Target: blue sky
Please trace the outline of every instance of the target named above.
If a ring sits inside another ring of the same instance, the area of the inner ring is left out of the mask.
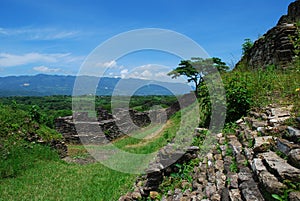
[[[183,34],[196,42],[203,47],[210,56],[219,57],[230,65],[237,62],[241,55],[241,45],[246,37],[255,40],[276,24],[281,15],[286,14],[288,6],[293,0],[253,0],[249,1],[243,0],[172,0],[118,0],[43,0],[39,1],[33,0],[0,0],[0,76],[36,74],[40,73],[76,75],[83,61],[97,46],[115,35],[135,29],[150,28],[168,29]],[[107,75],[114,76],[135,75],[146,79],[152,72],[145,72],[155,68],[154,64],[158,66],[176,67],[181,58],[163,53],[147,51],[134,53],[116,61],[107,61],[105,67],[114,67]],[[139,68],[136,73],[131,70]]]

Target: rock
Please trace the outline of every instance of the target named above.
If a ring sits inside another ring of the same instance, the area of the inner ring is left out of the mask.
[[[288,126],[288,132],[286,133],[287,137],[295,142],[297,142],[300,138],[300,130],[297,129],[290,126]]]
[[[258,119],[262,116],[258,113],[253,111],[250,111],[249,114],[253,117],[257,119]]]
[[[180,201],[189,201],[189,198],[187,197],[182,197],[181,196]]]
[[[258,174],[259,179],[260,183],[262,183],[264,187],[269,193],[282,194],[285,189],[287,188],[286,185],[285,185],[278,181],[278,179],[273,175],[267,171],[263,171]]]
[[[133,201],[133,197],[132,199],[131,195],[128,194],[130,193],[126,194],[125,196],[120,197],[118,201]]]
[[[226,156],[224,160],[224,169],[225,173],[231,172],[230,171],[230,166],[232,162],[232,157],[230,156]]]
[[[229,192],[229,194],[231,201],[242,201],[241,195],[239,189],[231,189]]]
[[[138,200],[142,198],[142,196],[140,192],[135,191],[135,193],[134,191],[131,195],[133,199]]]
[[[296,120],[299,124],[300,122],[300,117],[297,117]]]
[[[253,157],[254,153],[252,149],[245,147],[244,149],[244,153],[248,161],[249,159],[249,161],[253,160]]]
[[[300,169],[300,149],[295,149],[291,151],[288,156],[288,161],[291,165]]]
[[[220,192],[225,186],[226,181],[226,177],[222,171],[218,171],[217,173],[216,171],[216,182],[217,190]]]
[[[207,176],[208,182],[215,183],[216,180],[215,169],[213,166],[210,166],[207,170]]]
[[[211,196],[210,200],[213,201],[221,201],[221,195],[217,193],[215,193],[215,194]]]
[[[252,171],[258,176],[260,172],[265,171],[266,169],[266,168],[263,163],[261,159],[260,158],[257,158],[253,159],[253,161],[251,167],[252,167]]]
[[[238,141],[236,137],[234,136],[235,137],[230,140],[229,144],[232,148],[235,154],[236,155],[241,153],[242,151],[242,144]]]
[[[279,175],[282,180],[289,180],[297,182],[300,182],[300,170],[290,165],[284,160],[281,158],[275,153],[271,151],[269,152],[268,152],[260,154],[260,155],[263,159],[263,164],[264,162],[267,166],[267,169],[270,169],[278,175]]]
[[[266,121],[252,120],[252,127],[254,130],[258,130],[256,129],[260,127],[264,127],[268,126],[268,123]]]
[[[292,61],[295,54],[293,44],[291,40],[287,40],[287,38],[295,36],[296,37],[298,32],[296,26],[293,24],[298,21],[299,17],[298,8],[294,9],[290,9],[293,6],[299,4],[300,2],[296,1],[290,4],[288,15],[285,15],[281,17],[276,26],[271,29],[256,41],[253,45],[249,50],[248,53],[243,56],[241,60],[237,65],[238,66],[242,64],[249,69],[254,70],[261,68],[265,69],[271,65],[279,66],[283,68],[287,68]],[[290,17],[294,15],[298,17]],[[298,11],[296,12],[290,12],[292,11]]]
[[[240,124],[244,122],[243,119],[240,119],[235,122],[236,124]]]
[[[256,136],[254,145],[253,150],[256,153],[266,152],[265,151],[269,150],[269,149],[271,145],[274,141],[272,136],[266,136],[262,137],[257,137]]]
[[[289,195],[289,201],[300,201],[300,191],[296,191],[298,192],[291,192]]]
[[[205,189],[205,192],[206,196],[210,198],[216,191],[216,187],[215,184],[211,183],[208,183]]]
[[[183,180],[181,183],[181,187],[182,189],[186,189],[192,187],[192,185],[187,181]]]
[[[215,163],[215,168],[216,170],[220,170],[223,171],[224,169],[224,164],[223,160],[217,160]]]
[[[150,195],[149,195],[151,199],[155,199],[158,198],[159,194],[158,192],[154,191],[150,191]]]
[[[229,173],[227,176],[228,180],[229,178],[230,183],[229,185],[230,189],[232,188],[234,189],[238,189],[238,174],[236,173]]]
[[[290,112],[288,111],[292,108],[282,107],[275,107],[277,108],[272,108],[271,111],[271,115],[279,118],[284,117],[290,117]]]
[[[277,149],[286,155],[288,155],[291,150],[294,149],[300,148],[300,146],[290,142],[287,140],[278,138],[277,141]]]
[[[219,139],[223,137],[223,133],[219,133],[215,136]]]
[[[257,186],[257,185],[253,179],[251,179],[247,181],[241,183],[240,188],[242,196],[245,199],[243,200],[252,201],[264,201],[264,199],[259,190]]]
[[[50,143],[50,147],[56,150],[60,157],[61,158],[67,157],[68,153],[68,149],[66,144],[64,144],[66,143],[60,140],[52,140]]]
[[[186,151],[188,152],[195,153],[200,150],[198,146],[191,146],[189,147],[188,147]]]
[[[250,180],[252,178],[252,174],[250,169],[247,167],[243,167],[245,168],[241,168],[238,174],[238,177],[239,181],[243,182],[246,181]]]
[[[215,153],[214,158],[217,162],[217,160],[222,160],[222,154],[216,154]]]
[[[230,201],[229,194],[229,189],[228,188],[224,188],[221,193],[221,197],[222,201]]]
[[[174,200],[175,201],[180,201],[183,196],[183,195],[180,189],[175,189],[174,191],[174,195],[172,197],[172,201]]]

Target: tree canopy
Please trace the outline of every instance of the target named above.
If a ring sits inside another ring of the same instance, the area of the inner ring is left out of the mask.
[[[214,57],[205,59],[197,57],[194,57],[189,60],[182,60],[179,64],[175,69],[168,73],[169,76],[172,76],[172,78],[177,78],[180,76],[186,76],[189,83],[191,82],[195,84],[195,91],[197,97],[198,95],[198,91],[200,86],[203,81],[203,77],[211,70],[215,68],[220,72],[224,72],[228,70],[229,68],[226,64],[225,62],[224,62],[219,58]]]

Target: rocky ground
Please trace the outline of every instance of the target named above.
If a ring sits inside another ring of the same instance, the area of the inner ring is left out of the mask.
[[[274,200],[274,196],[281,200],[300,201],[300,195],[300,119],[298,118],[291,120],[290,111],[291,107],[284,107],[278,108],[270,106],[258,112],[254,111],[250,112],[251,116],[241,119],[236,122],[238,126],[235,133],[217,134],[217,144],[204,156],[198,154],[199,162],[191,172],[192,181],[181,179],[181,185],[165,193],[160,192],[159,184],[167,179],[167,173],[160,161],[156,163],[157,170],[148,174],[137,180],[134,191],[122,196],[119,200],[143,200],[185,201],[189,200],[196,201],[219,201],[223,200],[240,201],[249,201]],[[184,155],[183,159],[191,160],[195,157],[191,151],[189,155]],[[168,171],[177,171],[171,166]],[[293,126],[287,126],[287,120]],[[156,185],[149,186],[149,182]],[[201,129],[196,129],[196,133]]]

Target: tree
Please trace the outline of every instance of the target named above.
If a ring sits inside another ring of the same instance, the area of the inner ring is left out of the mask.
[[[254,43],[250,40],[252,39],[245,39],[243,44],[242,45],[243,56],[248,55],[251,48],[252,48],[253,44]]]
[[[167,74],[170,76],[172,76],[172,78],[176,78],[180,76],[184,76],[187,77],[187,81],[190,83],[191,82],[195,84],[195,93],[198,98],[199,93],[199,89],[201,84],[203,81],[203,77],[214,67],[220,71],[220,72],[224,72],[230,68],[223,62],[218,58],[211,58],[205,59],[197,57],[193,57],[195,58],[191,58],[191,60],[182,60],[179,64],[177,68],[176,68]]]
[[[223,62],[220,58],[214,57],[212,58],[214,66],[218,69],[219,72],[221,73],[225,72],[229,70],[229,66],[227,66],[225,62]]]

